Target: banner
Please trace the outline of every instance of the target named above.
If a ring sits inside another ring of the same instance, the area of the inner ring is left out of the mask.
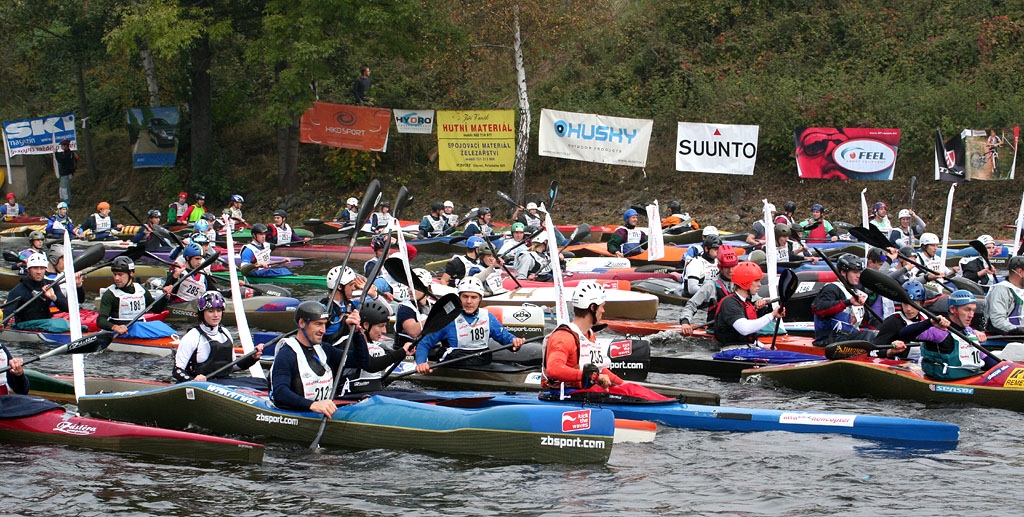
[[[935,180],[955,182],[975,180],[1010,180],[1015,178],[1016,151],[1019,140],[1019,126],[1005,128],[980,130],[976,129],[965,129],[957,136],[944,141],[940,129],[935,131]]]
[[[394,116],[398,132],[403,133],[430,134],[432,133],[434,118],[434,110],[411,110],[393,109]]]
[[[824,178],[866,180],[892,180],[901,134],[901,129],[885,128],[796,128],[795,133],[796,160],[799,178]]]
[[[77,150],[77,142],[75,130],[75,117],[73,112],[59,115],[48,115],[43,117],[3,122],[3,130],[9,156],[41,154],[50,154],[56,151],[61,141],[70,139],[70,150]]]
[[[445,171],[508,172],[512,170],[515,158],[515,143],[514,112],[510,110],[492,110],[488,111],[437,111],[439,162],[439,170]]]
[[[390,110],[379,108],[332,104],[323,102],[314,102],[312,107],[303,114],[300,120],[300,142],[357,150],[386,152],[390,126]]]
[[[542,109],[538,143],[538,155],[600,163],[642,167],[646,166],[649,144],[653,126],[653,120],[622,118]]]
[[[144,107],[126,109],[126,115],[135,168],[152,167],[174,167],[178,145],[178,134],[180,117],[178,107]]]
[[[696,123],[678,122],[676,164],[676,171],[746,175],[753,175],[757,151],[759,126],[747,125],[719,125]]]

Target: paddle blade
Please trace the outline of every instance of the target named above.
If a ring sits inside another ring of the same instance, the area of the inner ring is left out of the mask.
[[[242,264],[239,268],[240,273],[244,276],[248,276],[251,273],[258,268],[258,265],[251,263],[245,263],[247,264]]]
[[[825,357],[830,360],[835,360],[844,359],[861,355],[875,350],[878,347],[867,341],[844,341],[825,346]]]
[[[138,244],[134,244],[123,251],[120,256],[125,256],[135,261],[146,255],[147,250],[146,250],[144,245]],[[79,267],[80,258],[76,260],[76,267]]]
[[[105,331],[92,334],[83,337],[69,344],[67,351],[68,354],[80,354],[97,352],[106,349],[111,343],[115,335],[113,332]]]
[[[406,276],[404,264],[403,260],[397,256],[393,256],[386,259],[383,266],[386,271],[399,283],[404,284],[408,284],[410,280]],[[413,284],[414,289],[426,293],[430,292],[427,286],[425,286],[418,276],[414,275],[411,280]]]
[[[906,292],[898,282],[880,271],[868,268],[861,273],[861,284],[876,293],[887,298],[905,303],[915,304]]]
[[[581,241],[586,239],[591,233],[591,228],[589,224],[581,223],[573,232],[569,240],[570,243],[577,243]]]
[[[496,192],[499,197],[511,205],[512,207],[517,208],[520,206],[516,201],[502,191],[498,190]]]
[[[979,255],[989,268],[992,265],[989,259],[989,255],[987,247],[979,240],[973,240],[968,243]]]
[[[75,258],[75,267],[79,269],[90,267],[102,260],[105,254],[105,247],[101,244],[97,243],[92,245]]]
[[[779,283],[780,291],[780,300],[783,305],[787,303],[791,297],[795,294],[800,283],[796,274],[790,269],[784,269],[780,275]]]
[[[549,196],[549,201],[546,208],[550,211],[555,202],[558,194],[559,184],[557,180],[553,180],[550,184],[548,198]]]
[[[421,337],[438,331],[445,327],[455,319],[462,310],[461,302],[458,294],[454,293],[450,293],[437,300],[431,309],[425,322],[424,327],[420,335]]]
[[[20,257],[12,251],[8,250],[3,250],[3,257],[5,261],[15,263],[21,261]]]
[[[402,185],[397,194],[393,206],[393,216],[398,219],[408,203],[408,190],[406,186]]]
[[[373,179],[365,192],[360,205],[355,223],[355,230],[352,234],[352,241],[356,238],[359,228],[365,223],[376,206],[381,194],[381,186],[379,180]]]

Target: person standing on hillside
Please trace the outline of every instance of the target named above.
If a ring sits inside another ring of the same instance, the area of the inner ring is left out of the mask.
[[[71,180],[76,170],[79,159],[78,154],[70,149],[70,140],[65,139],[60,142],[60,150],[55,152],[54,156],[57,166],[59,177],[59,200],[70,204],[71,200]]]
[[[353,92],[355,104],[361,106],[373,106],[373,101],[368,95],[368,91],[372,85],[370,77],[370,68],[365,65],[360,68],[360,76],[354,81],[352,90]]]

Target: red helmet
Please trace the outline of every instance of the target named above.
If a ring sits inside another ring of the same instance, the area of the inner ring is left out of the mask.
[[[744,262],[737,265],[732,272],[732,280],[734,285],[745,290],[749,290],[754,281],[762,279],[764,275],[759,266],[752,262]]]
[[[738,259],[735,250],[732,245],[724,244],[720,246],[718,253],[718,263],[719,267],[735,267],[738,263]]]

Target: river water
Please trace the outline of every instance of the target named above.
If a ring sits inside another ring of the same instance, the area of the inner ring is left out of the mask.
[[[928,406],[914,402],[843,399],[820,393],[806,394],[750,382],[742,384],[695,376],[652,374],[649,381],[720,392],[723,405],[801,410],[822,410],[942,420],[961,426],[961,441],[954,451],[909,450],[844,436],[783,433],[724,433],[660,427],[654,444],[617,444],[607,465],[520,464],[486,459],[376,450],[325,450],[311,453],[304,444],[267,443],[265,463],[255,466],[189,462],[57,447],[0,445],[0,471],[4,472],[0,514],[71,515],[133,514],[138,515],[306,515],[321,514],[367,515],[415,513],[419,515],[652,515],[656,514],[859,515],[1010,515],[1016,485],[1024,476],[1021,439],[1022,415],[1010,411],[966,406]],[[172,359],[122,353],[101,353],[87,358],[87,374],[167,380]],[[660,335],[653,340],[652,351],[703,350],[702,344]],[[67,357],[37,362],[40,371],[65,374],[71,369]],[[669,322],[677,317],[678,308],[664,304],[658,318]],[[14,345],[15,354],[34,355],[44,350]],[[319,297],[319,290],[297,290],[301,298]],[[327,266],[307,266],[307,271],[324,271]]]

